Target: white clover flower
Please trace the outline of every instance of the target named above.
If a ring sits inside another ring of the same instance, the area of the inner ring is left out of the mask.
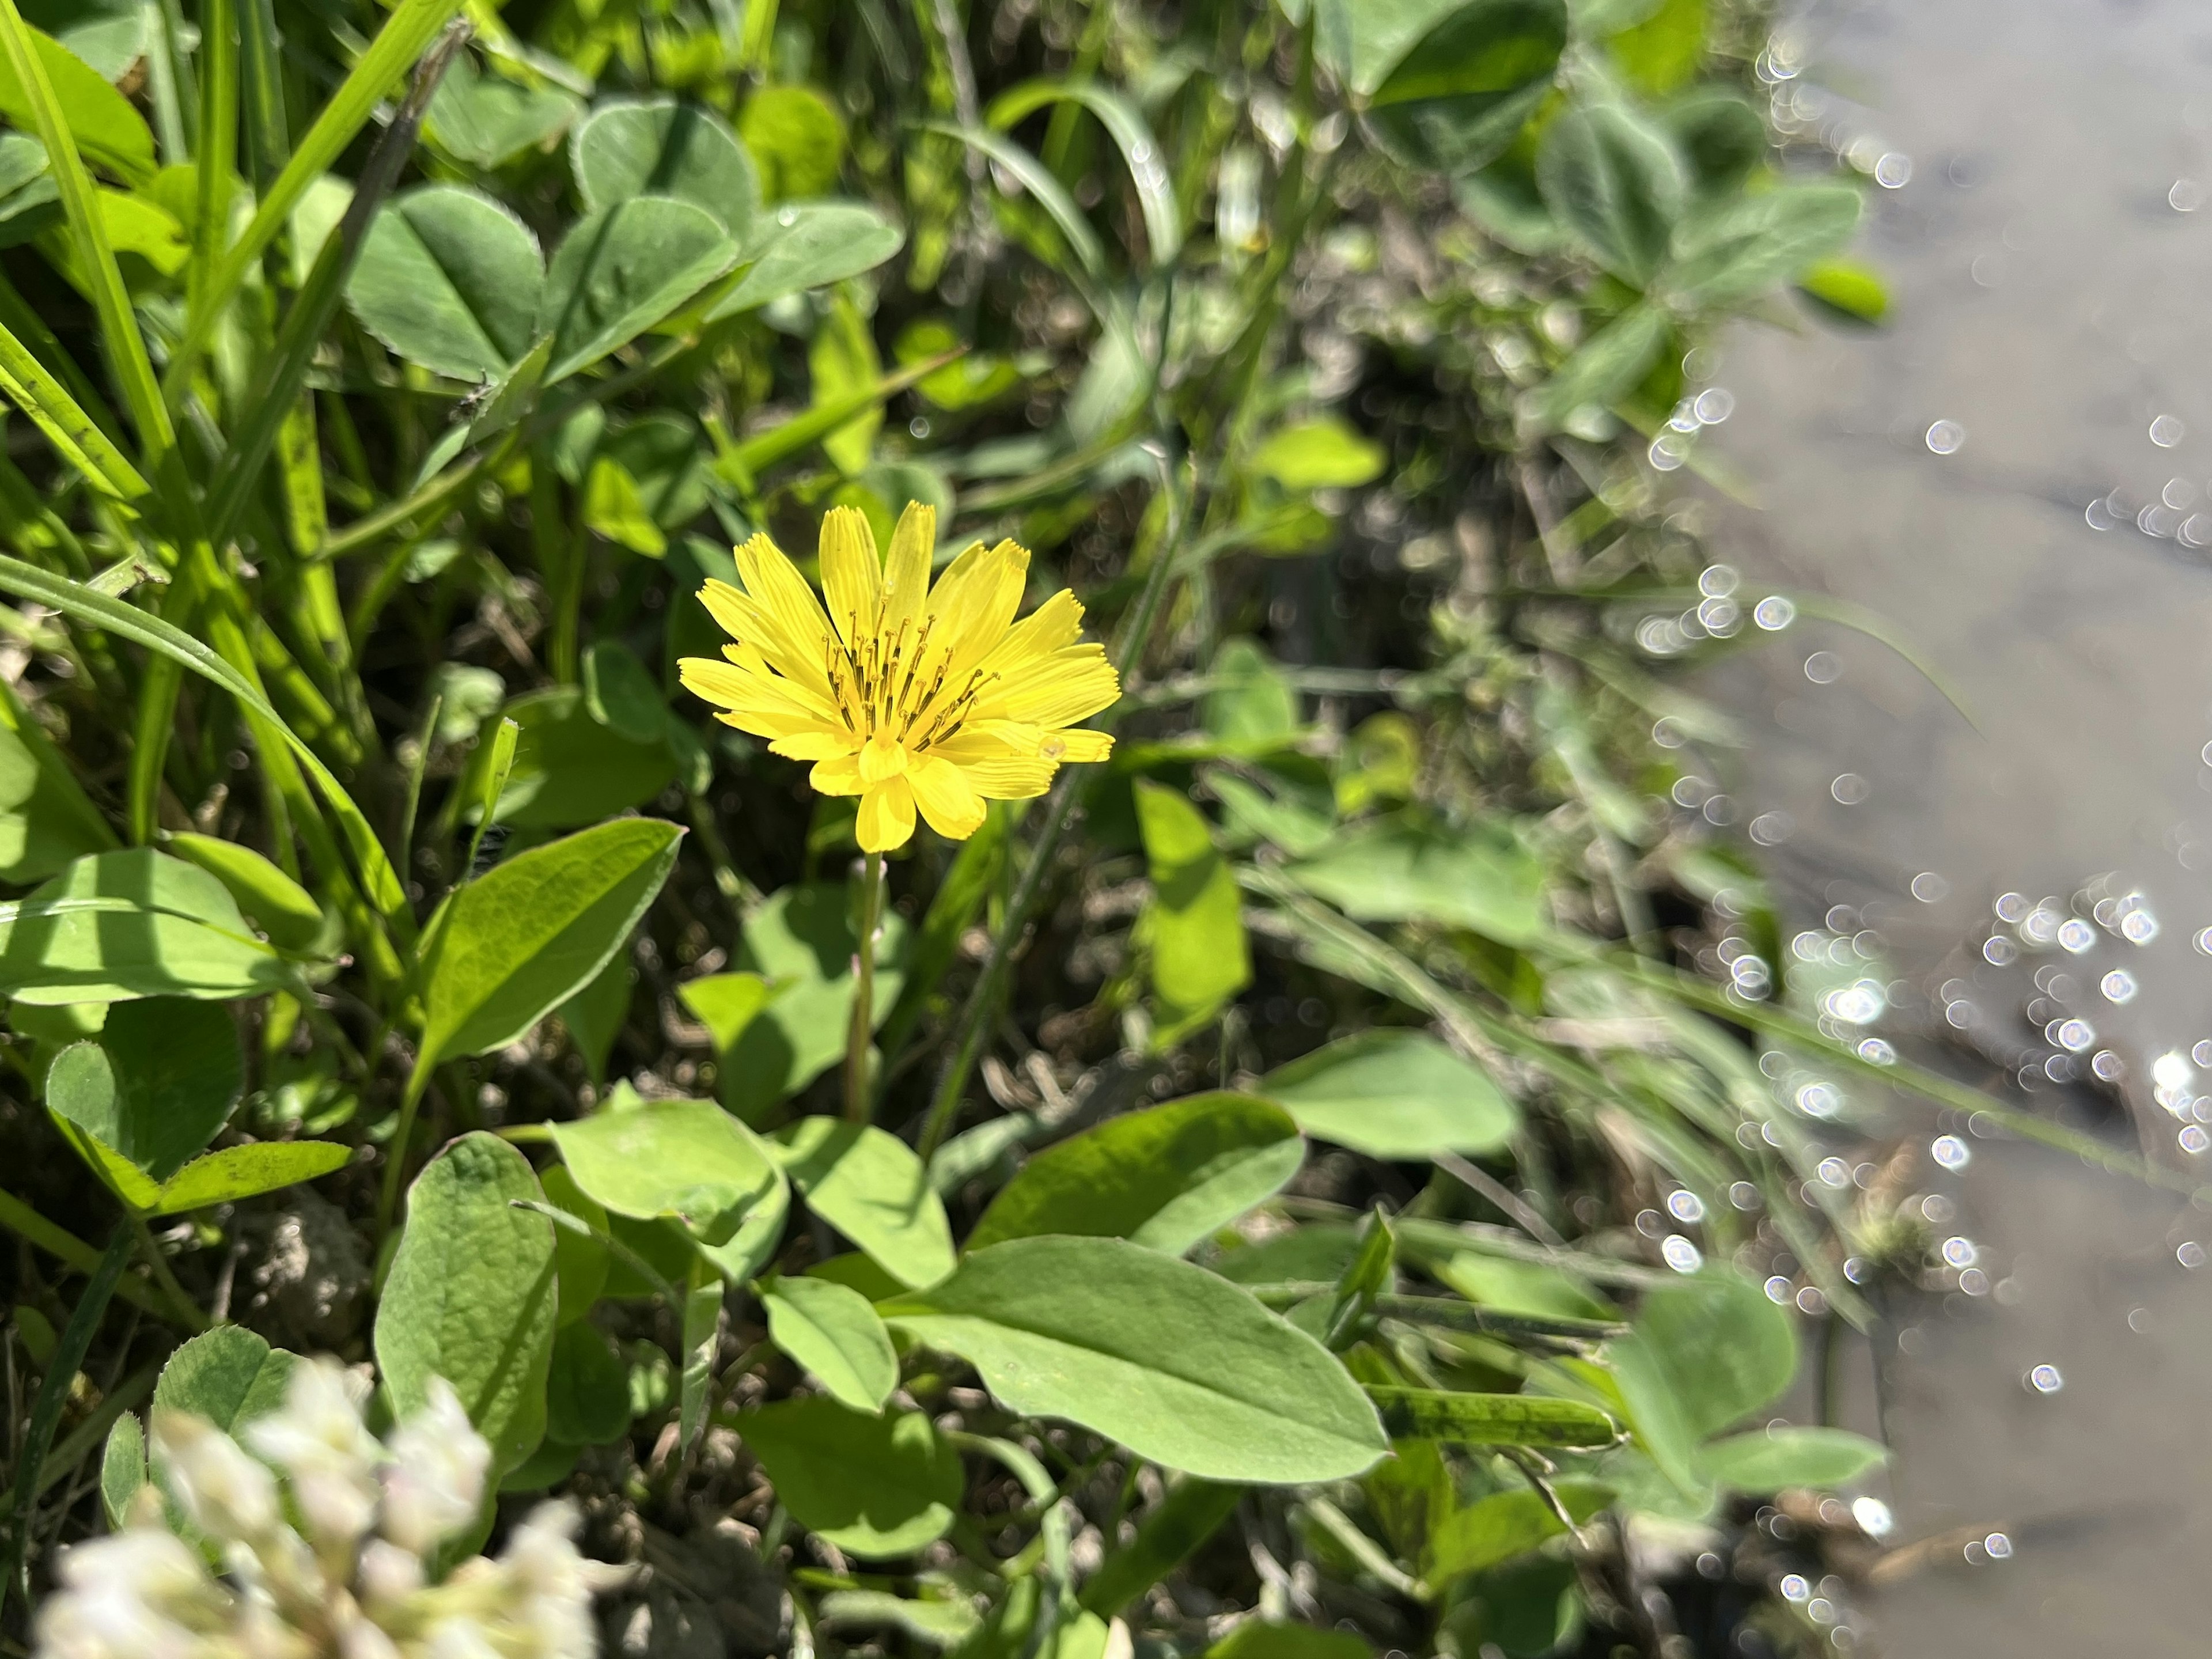
[[[356,1577],[363,1600],[372,1608],[398,1604],[422,1589],[426,1579],[422,1559],[415,1553],[382,1539],[371,1539],[362,1548]]]
[[[58,1573],[67,1590],[50,1599],[41,1610],[37,1632],[40,1652],[55,1659],[185,1659],[200,1640],[185,1618],[205,1624],[221,1619],[228,1600],[196,1554],[167,1530],[141,1527],[70,1548],[62,1556]]]
[[[525,1652],[547,1659],[588,1659],[597,1650],[597,1632],[590,1615],[592,1598],[605,1571],[581,1557],[573,1541],[581,1519],[574,1504],[559,1501],[539,1504],[514,1533],[500,1559],[517,1596],[517,1634],[526,1634]]]
[[[477,1517],[482,1504],[490,1459],[490,1447],[475,1431],[455,1391],[442,1378],[430,1378],[424,1407],[392,1435],[390,1462],[383,1472],[384,1504],[382,1528],[386,1536],[405,1548],[425,1555],[444,1539]]]
[[[367,1379],[328,1359],[309,1359],[295,1367],[283,1408],[249,1425],[244,1434],[252,1450],[289,1475],[300,1516],[318,1543],[326,1547],[349,1546],[368,1532],[374,1522],[379,1493],[374,1471],[382,1450],[363,1425],[361,1408],[367,1394]]]
[[[268,1533],[280,1522],[276,1479],[266,1467],[250,1457],[229,1437],[195,1414],[156,1410],[153,1417],[152,1442],[155,1455],[166,1465],[170,1487],[179,1504],[197,1527],[219,1540],[249,1541]]]
[[[428,1631],[422,1650],[427,1659],[503,1659],[500,1649],[495,1645],[483,1625],[473,1614],[457,1613],[441,1619]]]

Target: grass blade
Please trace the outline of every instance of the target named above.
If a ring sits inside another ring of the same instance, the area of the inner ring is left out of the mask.
[[[95,487],[120,500],[135,500],[149,493],[150,486],[108,436],[21,341],[3,327],[0,327],[0,390],[19,406],[61,454]]]

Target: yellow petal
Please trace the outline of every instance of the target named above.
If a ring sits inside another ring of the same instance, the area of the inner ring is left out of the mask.
[[[934,508],[910,501],[898,520],[885,562],[881,629],[888,637],[896,637],[902,627],[918,635],[927,601],[937,529]]]
[[[924,757],[912,767],[906,776],[922,815],[935,831],[949,839],[965,840],[981,826],[986,814],[986,804],[958,768],[940,757]]]
[[[881,568],[873,534],[864,514],[851,507],[831,507],[824,520],[819,541],[819,564],[830,618],[844,644],[852,649],[859,640],[877,631],[880,621],[883,586]]]
[[[817,762],[810,774],[810,785],[817,793],[841,796],[862,794],[866,787],[860,776],[856,757],[849,755],[825,757]]]
[[[794,651],[818,666],[822,653],[832,634],[829,621],[811,587],[793,562],[764,534],[756,534],[733,550],[738,576],[748,596],[769,616]]]
[[[1088,644],[1066,647],[1004,676],[990,684],[976,700],[972,717],[978,720],[1014,720],[1046,726],[1070,726],[1110,706],[1120,696],[1120,680],[1098,645]]]
[[[747,593],[718,580],[710,580],[697,596],[720,627],[742,646],[758,653],[781,673],[797,681],[826,701],[830,690],[823,668],[829,629],[810,592],[799,585],[813,615],[811,625],[801,613],[800,626],[811,630],[795,635],[781,612]]]
[[[948,680],[962,683],[1002,639],[1012,624],[1024,588],[1030,556],[1027,550],[1008,539],[986,550],[980,542],[959,556],[943,575],[931,594],[929,612],[933,623],[933,637],[945,652]]]
[[[891,851],[903,845],[912,836],[915,821],[915,799],[906,777],[900,776],[868,788],[862,795],[856,822],[856,836],[862,851],[872,853]]]
[[[907,751],[895,738],[878,734],[870,738],[860,750],[858,760],[860,777],[872,787],[907,772],[908,763]]]
[[[818,727],[775,738],[769,745],[772,753],[789,759],[814,762],[841,757],[849,758],[854,755],[854,741],[848,732]]]
[[[1041,744],[1040,752],[1044,757],[1065,763],[1094,763],[1106,761],[1112,753],[1114,740],[1109,733],[1078,728],[1054,732],[1047,734]]]
[[[1036,759],[993,758],[963,763],[960,769],[976,792],[988,799],[1021,799],[1042,796],[1048,790],[1057,769],[1055,763]]]
[[[1084,608],[1068,590],[1061,590],[1047,599],[1031,615],[1012,628],[978,665],[984,672],[1006,674],[1073,643],[1079,637]]]
[[[729,723],[765,737],[776,738],[805,730],[827,728],[819,715],[791,694],[787,683],[753,674],[740,667],[708,659],[681,659],[678,675],[684,686],[705,701],[731,711]]]

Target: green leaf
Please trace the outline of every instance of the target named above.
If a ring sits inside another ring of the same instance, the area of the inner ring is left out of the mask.
[[[19,0],[18,11],[27,22],[47,33],[110,82],[122,80],[144,50],[150,14],[135,0]]]
[[[1455,173],[1479,168],[1504,151],[1547,94],[1568,35],[1565,0],[1473,0],[1444,17],[1402,58],[1373,93],[1365,112],[1369,125],[1385,149],[1410,166]]]
[[[898,1380],[897,1359],[888,1334],[869,1300],[854,1290],[827,1279],[805,1277],[772,1279],[758,1292],[767,1313],[770,1339],[790,1358],[818,1379],[832,1398],[855,1410],[878,1412]]]
[[[1418,41],[1455,9],[1459,0],[1313,0],[1316,56],[1357,96],[1370,95],[1400,62],[1410,56]]]
[[[23,885],[45,880],[74,859],[112,849],[116,844],[112,831],[84,793],[56,744],[10,692],[0,692],[0,881]]]
[[[1886,1462],[1889,1453],[1880,1443],[1849,1431],[1830,1428],[1782,1426],[1745,1433],[1708,1443],[1698,1455],[1700,1469],[1706,1476],[1750,1495],[1765,1495],[1790,1487],[1834,1489],[1850,1485]]]
[[[594,1085],[604,1081],[609,1055],[625,1024],[632,1001],[636,973],[627,950],[618,947],[598,975],[556,1009]]]
[[[186,863],[147,848],[134,848],[82,858],[18,902],[0,906],[0,994],[31,1003],[119,1002],[139,997],[178,996],[219,1001],[289,987],[293,973],[280,956],[252,937],[234,899],[215,878]]]
[[[1292,1118],[1279,1107],[1244,1095],[1211,1092],[1116,1117],[1033,1156],[996,1197],[966,1242],[971,1252],[1010,1238],[1052,1234],[1121,1237],[1177,1256],[1279,1191],[1298,1171],[1305,1149]]]
[[[1204,1650],[1200,1659],[1370,1659],[1374,1650],[1364,1638],[1352,1632],[1250,1618]]]
[[[1002,1405],[1022,1414],[1063,1418],[1121,1442],[1141,1457],[1211,1479],[1290,1484],[1342,1478],[1368,1468],[1387,1448],[1373,1409],[1338,1362],[1320,1346],[1226,1281],[1188,1263],[1121,1240],[1041,1237],[1012,1240],[969,1255],[948,1280],[878,1306],[887,1323],[919,1342],[969,1361]]]
[[[1571,106],[1546,127],[1535,162],[1539,187],[1553,214],[1608,270],[1640,287],[1656,273],[1666,255],[1686,198],[1686,181],[1682,163],[1665,133],[1618,102]]]
[[[520,829],[562,829],[601,823],[611,814],[642,805],[658,795],[675,778],[675,764],[666,743],[638,744],[593,717],[583,688],[561,685],[527,694],[507,702],[504,713],[521,727],[507,781],[494,812],[497,820]],[[482,781],[473,766],[462,787],[466,789]],[[488,756],[489,745],[479,745],[477,756]]]
[[[52,37],[33,29],[27,32],[80,152],[89,164],[101,167],[139,188],[151,183],[157,167],[153,134],[134,106],[104,76]],[[4,56],[0,56],[0,113],[20,130],[36,131],[37,125],[31,97]]]
[[[581,1321],[562,1325],[554,1338],[546,1383],[546,1434],[549,1440],[568,1445],[586,1446],[609,1444],[626,1434],[631,1421],[628,1367],[606,1335]]]
[[[240,844],[196,833],[171,833],[164,845],[175,854],[215,876],[236,900],[242,913],[280,949],[299,955],[311,951],[322,935],[326,922],[323,911],[306,890],[260,854]]]
[[[1697,1462],[1698,1443],[1774,1401],[1793,1381],[1799,1355],[1792,1316],[1769,1300],[1759,1283],[1725,1269],[1712,1268],[1654,1287],[1646,1293],[1630,1333],[1608,1343],[1605,1358],[1638,1440],[1670,1480],[1687,1491],[1704,1484]]]
[[[1661,0],[1657,7],[1640,22],[1615,34],[1608,44],[1611,58],[1631,88],[1647,96],[1660,96],[1678,89],[1695,76],[1705,59],[1707,27],[1707,0]]]
[[[1206,732],[1224,744],[1255,756],[1269,753],[1293,741],[1302,731],[1297,694],[1285,677],[1255,641],[1240,636],[1226,641],[1216,653],[1207,674],[1215,683],[1201,703],[1200,722]]]
[[[225,1432],[234,1434],[251,1421],[280,1408],[299,1357],[236,1325],[221,1325],[191,1338],[171,1356],[157,1379],[152,1403],[155,1413],[179,1412],[196,1414]]]
[[[659,558],[666,552],[666,537],[647,507],[635,478],[614,457],[603,455],[593,458],[582,495],[581,516],[586,529],[646,557]]]
[[[1500,1492],[1483,1498],[1446,1516],[1431,1534],[1422,1575],[1430,1584],[1439,1587],[1464,1574],[1485,1571],[1523,1554],[1565,1530],[1540,1494],[1532,1490]],[[1604,1508],[1612,1496],[1607,1488],[1591,1482],[1570,1479],[1553,1482],[1553,1489],[1577,1525]]]
[[[1288,489],[1301,491],[1330,488],[1354,488],[1380,477],[1389,460],[1386,451],[1337,416],[1327,415],[1279,428],[1258,445],[1246,465],[1254,475],[1273,480]]]
[[[816,409],[841,406],[878,381],[883,369],[871,328],[848,292],[839,290],[818,323],[808,355],[812,402]],[[850,420],[824,434],[820,441],[824,453],[848,476],[860,472],[867,464],[884,416],[881,404],[870,403]]]
[[[1288,867],[1297,884],[1355,920],[1365,921],[1424,921],[1470,928],[1506,944],[1527,943],[1543,931],[1542,869],[1533,855],[1506,831],[1480,824],[1453,834],[1431,831],[1409,822],[1385,820],[1349,831],[1319,854]]]
[[[147,1211],[155,1215],[182,1212],[253,1197],[332,1173],[353,1161],[352,1149],[334,1141],[306,1140],[248,1143],[223,1148],[191,1160],[162,1187]]]
[[[459,890],[433,945],[424,978],[425,1024],[418,1072],[449,1059],[504,1047],[593,979],[621,946],[667,878],[683,830],[657,819],[617,820],[519,854]]]
[[[1676,262],[1667,276],[1668,285],[1687,303],[1706,307],[1736,303],[1761,295],[1844,248],[1856,231],[1863,207],[1857,187],[1835,180],[1788,181],[1744,198],[1717,215],[1684,228]]]
[[[1307,1133],[1382,1159],[1425,1160],[1435,1152],[1485,1154],[1505,1146],[1520,1128],[1519,1113],[1487,1074],[1425,1032],[1376,1029],[1343,1038],[1275,1070],[1261,1080],[1255,1091],[1284,1106]]]
[[[396,1417],[403,1420],[425,1407],[429,1378],[441,1376],[454,1388],[477,1429],[492,1445],[495,1474],[514,1468],[537,1446],[545,1429],[546,1388],[556,1306],[553,1226],[543,1215],[514,1207],[516,1200],[540,1201],[543,1194],[527,1162],[512,1146],[477,1131],[453,1142],[426,1168],[410,1189],[404,1228],[386,1283],[374,1331],[376,1359]]]
[[[112,1531],[122,1531],[134,1498],[149,1480],[144,1425],[136,1412],[125,1411],[114,1421],[104,1444],[100,1472],[101,1505]]]
[[[767,1148],[741,1123],[710,1101],[655,1100],[622,1109],[606,1109],[588,1119],[550,1126],[565,1164],[581,1191],[609,1211],[641,1219],[676,1218],[709,1244],[726,1244],[749,1213],[768,1200],[782,1182],[782,1175]]]
[[[773,202],[823,196],[836,188],[846,143],[843,121],[828,100],[810,87],[771,84],[754,90],[738,115],[738,133],[759,169],[763,199]]]
[[[555,1229],[558,1320],[565,1325],[586,1316],[605,1289],[610,1277],[611,1253],[599,1237],[583,1235],[564,1225]],[[611,1231],[606,1211],[584,1194],[564,1164],[552,1164],[539,1174],[540,1183],[547,1202],[585,1222],[597,1234]]]
[[[1535,424],[1555,428],[1580,408],[1610,408],[1640,382],[1659,356],[1674,327],[1667,314],[1656,306],[1638,302],[1582,343],[1545,382],[1527,394],[1527,414]]]
[[[752,993],[734,988],[723,994],[742,1000],[724,1006],[720,1030],[735,1030],[735,1041],[725,1046],[718,1035],[720,1095],[732,1110],[757,1123],[776,1103],[804,1088],[843,1057],[854,987],[850,969],[855,945],[846,883],[809,883],[780,889],[747,915],[743,927],[742,967],[764,977],[772,995],[750,1014],[741,1005]],[[903,917],[888,911],[878,938],[874,1000],[879,1024],[901,996],[907,929]]]
[[[1134,798],[1153,890],[1140,921],[1158,1010],[1154,1045],[1163,1050],[1205,1024],[1227,1000],[1251,981],[1250,962],[1238,887],[1203,817],[1183,794],[1145,778],[1134,783]]]
[[[703,106],[665,98],[609,100],[599,104],[571,139],[571,162],[584,203],[592,210],[609,210],[640,196],[656,195],[687,203],[711,214],[732,239],[743,241],[749,238],[763,193],[752,156],[720,115]]]
[[[1656,116],[1686,164],[1693,192],[1701,199],[1714,200],[1735,191],[1765,158],[1770,143],[1765,118],[1742,95],[1729,87],[1698,87],[1670,101]]]
[[[1834,319],[1862,325],[1878,325],[1886,319],[1891,302],[1887,287],[1880,275],[1869,267],[1854,261],[1821,260],[1798,275],[1797,289]]]
[[[525,149],[544,145],[575,119],[583,106],[572,93],[551,85],[526,86],[497,75],[480,74],[468,53],[455,54],[427,111],[425,131],[433,145],[450,157],[483,169],[493,168]]]
[[[817,1628],[841,1633],[852,1629],[894,1629],[929,1647],[952,1650],[973,1659],[972,1651],[965,1645],[981,1626],[983,1620],[967,1599],[927,1600],[908,1599],[886,1591],[866,1589],[832,1590],[822,1596],[817,1609]]]
[[[1607,1414],[1580,1401],[1535,1395],[1454,1392],[1371,1384],[1366,1387],[1392,1439],[1419,1438],[1466,1444],[1588,1449],[1609,1446],[1620,1437],[1618,1427]]]
[[[896,1410],[878,1416],[853,1410],[824,1395],[777,1402],[743,1414],[733,1419],[746,1445],[767,1471],[781,1503],[801,1525],[848,1553],[869,1560],[911,1554],[943,1535],[952,1524],[965,1485],[958,1455],[921,1413]]]
[[[954,1270],[954,1253],[950,1225],[941,1200],[929,1183],[925,1169],[910,1147],[882,1128],[812,1115],[777,1132],[771,1143],[788,1176],[803,1194],[811,1210],[908,1287],[933,1285]]]
[[[787,295],[829,285],[873,269],[895,255],[904,243],[904,233],[874,209],[856,202],[832,201],[787,203],[762,215],[745,246],[745,257],[750,262],[737,283],[708,309],[710,321],[761,307]]]
[[[157,1183],[165,1182],[208,1146],[227,1121],[245,1085],[244,1056],[236,1026],[228,1009],[209,1003],[161,996],[112,1006],[99,1037],[65,1048],[55,1059],[46,1079],[47,1105],[131,1162]]]
[[[398,356],[444,374],[469,380],[492,380],[527,351],[533,341],[545,270],[537,239],[509,208],[476,191],[452,185],[428,185],[398,194],[385,204],[368,228],[347,285],[346,301],[361,324]]]
[[[572,228],[548,266],[535,331],[550,334],[555,343],[544,383],[550,385],[591,365],[668,315],[734,264],[738,246],[715,216],[702,207],[666,196],[629,197],[594,211]]]

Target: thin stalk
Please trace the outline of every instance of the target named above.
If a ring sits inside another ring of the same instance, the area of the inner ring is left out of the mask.
[[[137,1240],[130,1219],[118,1224],[75,1310],[48,1365],[37,1397],[17,1463],[9,1535],[0,1568],[0,1609],[4,1609],[9,1591],[20,1588],[27,1596],[27,1554],[41,1470],[76,1377]]]
[[[210,1322],[178,1279],[148,1224],[145,1217],[134,1211],[129,1217],[156,1282],[179,1314],[189,1312],[188,1328],[196,1332],[207,1330]]]
[[[855,989],[849,1027],[844,1070],[845,1116],[850,1121],[866,1123],[871,1116],[868,1056],[873,1029],[876,938],[880,919],[884,878],[884,860],[881,852],[864,854],[861,869],[861,908],[854,961]]]

